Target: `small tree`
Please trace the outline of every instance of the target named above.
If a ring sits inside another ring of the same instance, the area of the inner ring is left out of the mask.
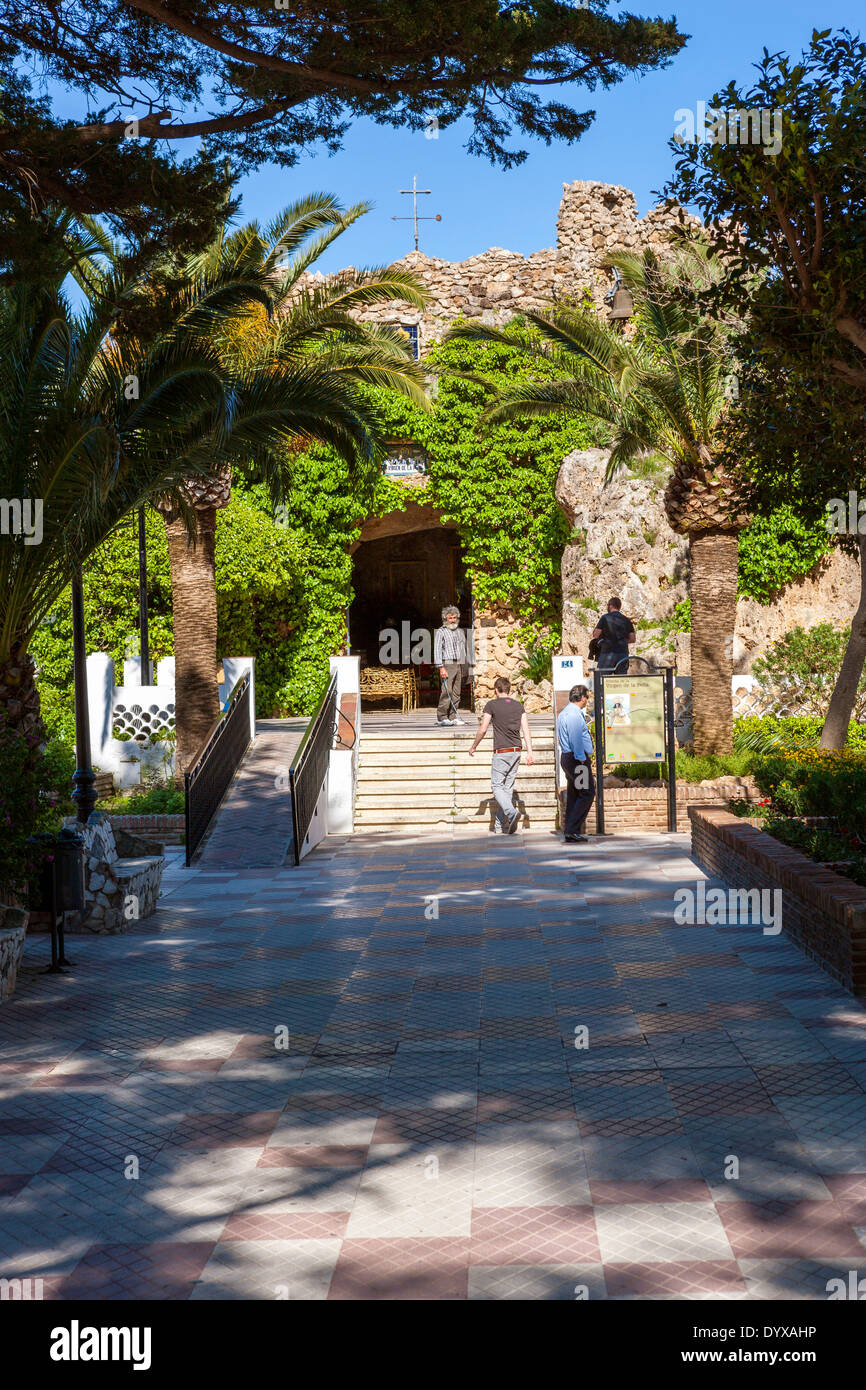
[[[830,623],[821,623],[807,630],[798,625],[770,646],[754,664],[753,672],[763,685],[776,693],[781,701],[797,704],[794,713],[824,718],[841,668],[848,641],[848,632],[834,629]],[[854,708],[855,719],[862,719],[866,713],[866,677],[861,677]]]

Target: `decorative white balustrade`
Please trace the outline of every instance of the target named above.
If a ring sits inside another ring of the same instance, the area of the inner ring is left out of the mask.
[[[111,772],[119,789],[140,785],[142,768],[158,770],[167,781],[174,771],[175,685],[175,658],[166,658],[158,664],[155,684],[141,685],[141,658],[125,659],[123,685],[116,685],[115,662],[107,653],[92,653],[87,659],[87,675],[92,763],[101,770]],[[253,684],[251,704],[251,736],[255,734],[254,659],[249,657],[222,659],[224,682],[219,685],[220,704],[224,704],[243,674],[249,670]]]

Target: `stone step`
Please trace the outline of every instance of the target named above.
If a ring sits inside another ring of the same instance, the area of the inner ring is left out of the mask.
[[[489,777],[493,754],[480,751],[472,757],[465,753],[449,753],[442,750],[420,751],[416,753],[381,753],[364,749],[359,756],[359,768],[362,774],[369,769],[405,769],[411,773],[423,768],[460,769],[486,768]],[[534,756],[534,765],[553,768],[555,761],[552,750],[542,750]],[[523,758],[521,768],[528,766]]]
[[[413,788],[410,784],[359,784],[356,793],[356,801],[384,802],[393,800],[397,802],[418,804],[432,797],[445,797],[465,801],[492,797],[489,781],[453,784],[443,781],[430,783],[422,789]],[[548,797],[555,805],[555,791],[551,784],[540,783],[518,783],[514,791],[519,798],[529,798],[535,801]]]
[[[446,814],[446,808],[425,807],[391,811],[386,813],[372,812],[356,809],[355,823],[358,830],[379,827],[442,824],[471,824],[477,827],[489,824],[491,817],[488,809],[481,813],[469,814],[461,811],[457,817]],[[537,814],[531,809],[529,815],[520,822],[528,828],[555,828],[555,819],[554,815]]]
[[[475,732],[472,728],[462,733],[456,733],[452,730],[432,731],[428,733],[419,733],[410,738],[383,734],[371,733],[362,728],[361,747],[374,746],[378,749],[385,749],[393,751],[411,750],[420,747],[462,746],[470,744]],[[553,730],[541,733],[533,733],[533,747],[553,746]],[[489,733],[479,747],[492,749],[492,740]]]
[[[460,806],[476,806],[481,802],[488,803],[491,799],[491,789],[482,787],[474,796],[462,788],[456,793],[445,789],[427,792],[422,798],[412,792],[399,793],[390,791],[376,795],[360,790],[353,805],[383,808],[387,806]],[[528,806],[556,806],[555,800],[546,788],[536,791],[525,791],[518,788],[517,801]]]
[[[408,782],[431,778],[440,779],[485,779],[490,782],[491,762],[480,758],[446,762],[418,761],[396,765],[390,762],[369,762],[363,758],[359,760],[359,774],[363,780],[380,781],[389,779]],[[523,760],[517,775],[518,784],[528,777],[540,777],[552,784],[554,780],[554,761],[536,758],[531,766]]]

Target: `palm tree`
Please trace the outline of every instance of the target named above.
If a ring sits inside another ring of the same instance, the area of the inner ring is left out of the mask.
[[[328,443],[353,465],[362,457],[372,461],[382,449],[365,385],[398,390],[426,408],[423,374],[400,331],[358,320],[366,307],[397,299],[422,308],[426,294],[414,276],[396,267],[343,272],[322,281],[302,279],[325,249],[369,208],[364,203],[343,211],[331,195],[313,194],[287,208],[264,230],[255,221],[230,234],[224,228],[214,243],[167,278],[160,311],[172,333],[205,334],[223,369],[231,404],[230,431],[219,425],[220,443],[204,434],[191,457],[200,462],[182,490],[197,525],[175,504],[162,507],[168,538],[174,612],[178,781],[194,761],[219,714],[217,680],[217,612],[214,559],[217,511],[229,504],[233,466],[267,481],[277,502],[290,486],[286,459],[314,441]],[[211,476],[202,477],[204,462],[211,463]]]
[[[614,440],[606,477],[643,454],[660,455],[672,468],[663,500],[671,527],[690,539],[691,653],[695,752],[725,754],[732,750],[731,676],[737,593],[738,535],[749,519],[740,482],[720,458],[726,401],[725,384],[732,366],[722,329],[701,312],[694,292],[711,282],[715,272],[702,247],[693,245],[662,261],[649,249],[640,256],[619,253],[607,262],[618,270],[635,303],[634,332],[626,336],[598,319],[594,312],[563,307],[525,315],[530,326],[514,325],[500,332],[477,323],[453,329],[448,336],[479,341],[503,341],[520,347],[544,365],[546,379],[533,380],[503,392],[487,414],[492,421],[569,410],[591,415],[611,426]]]
[[[194,450],[201,428],[227,424],[220,360],[209,344],[166,337],[147,359],[130,358],[112,334],[120,307],[131,297],[141,266],[132,256],[113,255],[111,270],[92,270],[95,258],[103,253],[102,234],[93,228],[74,228],[69,218],[56,217],[59,239],[65,238],[71,256],[45,267],[40,282],[16,282],[0,287],[0,489],[12,522],[29,512],[31,536],[10,533],[8,521],[0,538],[0,710],[7,724],[24,736],[35,750],[40,741],[41,725],[34,667],[27,651],[33,634],[81,566],[129,511],[148,499],[168,495],[185,508],[182,486],[190,470],[206,477],[211,464]],[[62,285],[72,265],[77,276],[89,278],[89,302],[83,314],[74,313]]]

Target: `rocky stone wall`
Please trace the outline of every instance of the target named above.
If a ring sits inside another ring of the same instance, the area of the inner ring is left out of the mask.
[[[638,251],[647,246],[662,249],[676,221],[676,213],[659,206],[639,220],[634,194],[624,187],[580,180],[565,184],[557,221],[557,246],[532,252],[528,257],[497,246],[458,263],[412,251],[395,264],[413,272],[429,290],[430,302],[424,314],[402,303],[374,307],[364,310],[364,318],[391,324],[418,324],[421,349],[439,339],[455,317],[479,318],[500,326],[516,312],[544,309],[557,300],[581,300],[587,292],[598,309],[604,310],[604,294],[611,284],[610,272],[603,268],[603,259],[614,251]],[[325,277],[315,272],[306,279],[310,283],[321,282]]]
[[[497,605],[490,609],[478,610],[475,617],[475,645],[476,659],[474,693],[476,713],[480,713],[487,701],[495,697],[494,682],[498,676],[507,676],[512,683],[512,693],[523,702],[528,713],[548,713],[552,711],[552,686],[550,681],[534,683],[520,673],[526,661],[526,653],[516,634],[522,623],[507,608]]]
[[[28,921],[28,914],[25,910],[0,904],[0,1003],[10,998],[14,994],[23,951]]]
[[[601,448],[572,452],[561,465],[555,494],[573,528],[571,543],[565,547],[562,560],[563,611],[563,651],[586,655],[591,633],[610,596],[618,595],[637,630],[636,654],[654,661],[675,662],[680,673],[690,675],[689,634],[665,637],[660,625],[688,595],[688,542],[669,527],[664,509],[662,475],[638,477],[622,473],[605,485],[608,452]],[[794,626],[808,627],[824,622],[843,627],[856,608],[859,591],[859,568],[856,558],[834,551],[807,575],[783,587],[767,605],[748,598],[739,599],[733,654],[735,674],[747,674],[756,658]]]

